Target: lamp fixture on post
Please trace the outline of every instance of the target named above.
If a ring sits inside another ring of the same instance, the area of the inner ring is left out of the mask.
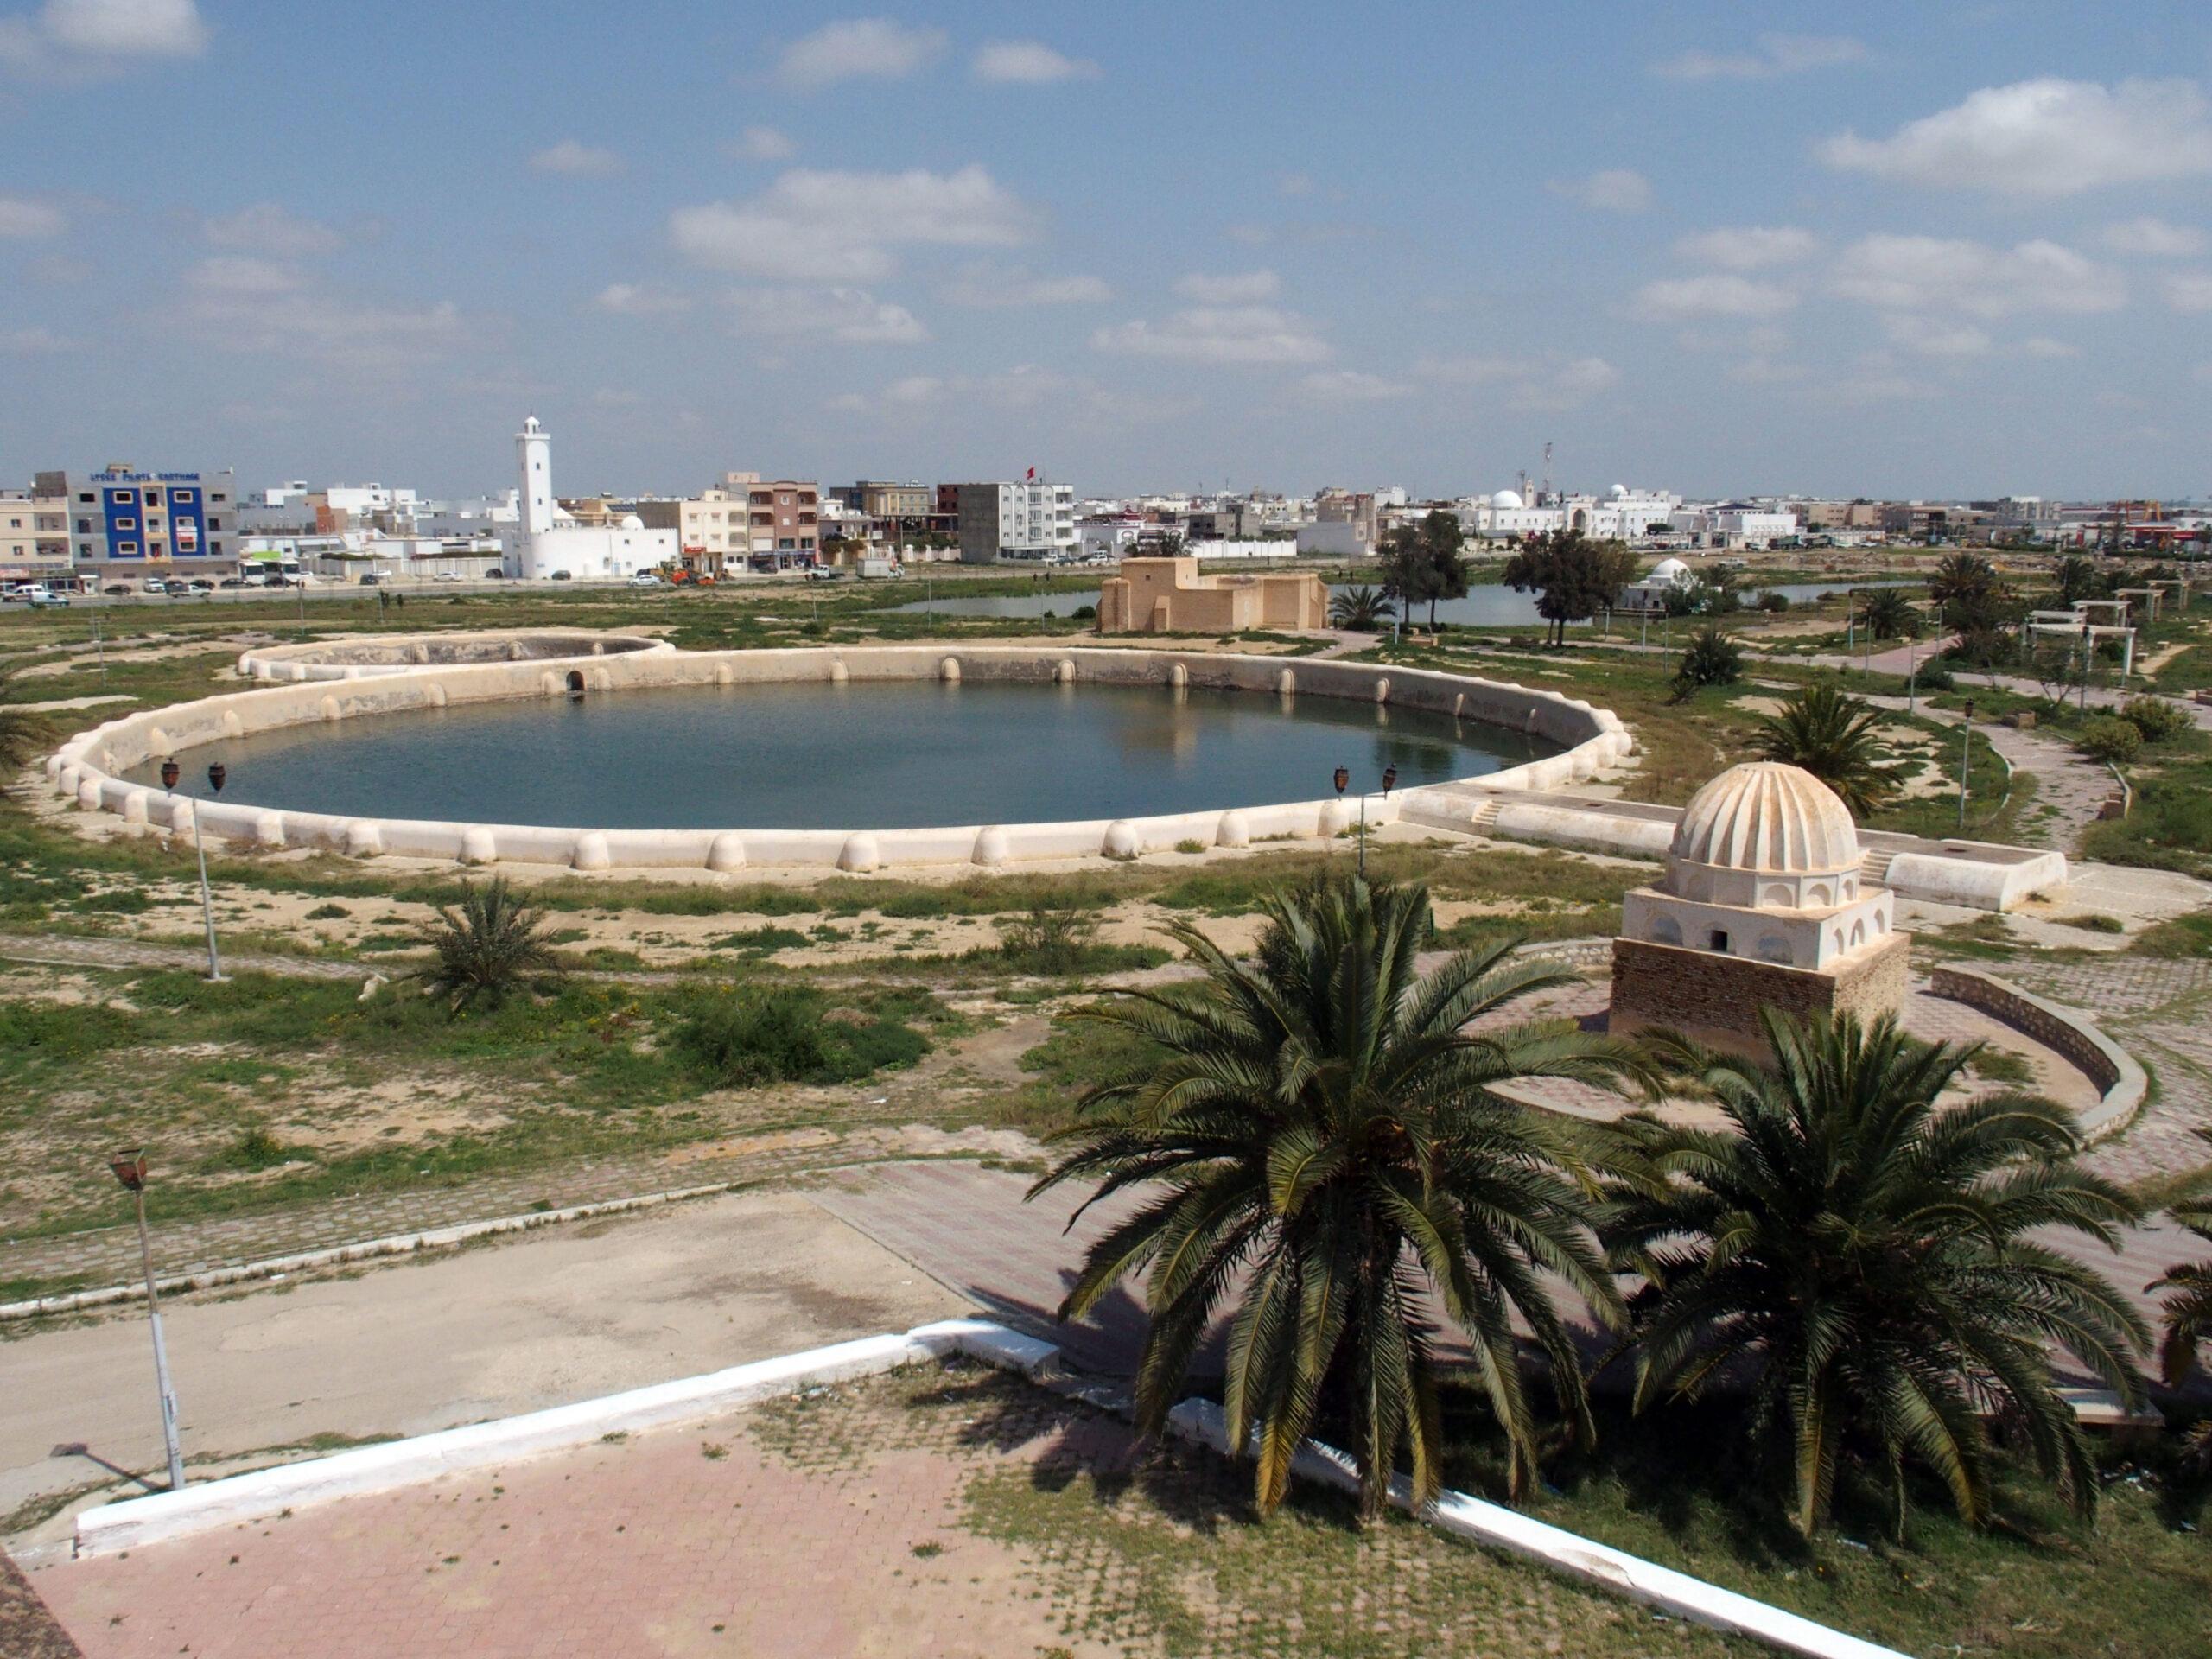
[[[116,1152],[110,1159],[110,1168],[124,1189],[134,1195],[156,1371],[160,1408],[170,1491],[181,1491],[185,1482],[179,1437],[177,1403],[170,1381],[156,1281],[151,1262],[145,1206],[148,1161],[143,1150],[136,1147]]]
[[[212,907],[212,896],[205,854],[201,816],[196,802],[193,818],[208,955],[207,979],[212,982],[223,982]],[[182,772],[174,756],[163,761],[159,775],[165,789],[175,791]],[[207,768],[207,781],[212,794],[219,794],[227,779],[227,768],[218,761]]]
[[[1340,801],[1349,785],[1351,775],[1348,767],[1339,766],[1334,769],[1332,779],[1334,788]],[[1330,844],[1325,850],[1332,855],[1335,832],[1331,832],[1329,838]]]

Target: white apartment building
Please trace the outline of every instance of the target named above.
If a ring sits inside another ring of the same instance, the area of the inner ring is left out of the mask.
[[[1075,558],[1078,543],[1072,486],[1032,480],[1018,483],[964,483],[956,486],[961,562],[967,563],[992,563],[1002,562],[1065,562]]]
[[[61,495],[41,496],[18,491],[0,492],[0,579],[9,582],[63,582],[71,576],[72,563],[67,525],[68,501]]]

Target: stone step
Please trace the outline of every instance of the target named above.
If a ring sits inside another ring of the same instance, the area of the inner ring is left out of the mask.
[[[1895,851],[1871,849],[1864,852],[1860,868],[1861,883],[1876,886],[1885,885],[1890,867],[1896,855]]]

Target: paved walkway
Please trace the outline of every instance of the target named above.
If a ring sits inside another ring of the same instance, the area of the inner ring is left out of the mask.
[[[353,1195],[257,1214],[191,1222],[162,1222],[156,1212],[152,1238],[156,1271],[165,1278],[467,1223],[675,1191],[753,1183],[889,1156],[912,1155],[912,1138],[893,1128],[869,1128],[842,1134],[824,1128],[807,1128],[625,1157],[607,1157],[455,1185]],[[141,1276],[136,1230],[118,1226],[48,1238],[0,1239],[0,1280],[73,1281],[88,1288],[134,1282]]]
[[[1197,1659],[1316,1659],[1353,1652],[1383,1659],[1440,1653],[1663,1659],[1736,1652],[1741,1645],[1414,1526],[1347,1527],[1342,1506],[1290,1504],[1265,1527],[1247,1524],[1249,1471],[1182,1447],[1142,1452],[1124,1424],[1014,1377],[930,1368],[828,1389],[720,1419],[306,1510],[287,1518],[37,1570],[34,1581],[92,1659],[642,1659],[652,1655],[748,1659],[1141,1659],[1171,1651]]]
[[[207,959],[206,948],[137,940],[56,935],[0,935],[0,959],[46,965],[204,971]],[[376,965],[306,957],[219,951],[225,970],[333,981],[361,982],[381,971]]]
[[[2103,804],[2115,787],[2110,771],[2083,756],[2070,742],[2032,730],[1984,721],[1975,726],[1975,737],[1999,753],[2016,773],[2025,773],[2035,779],[2035,803],[2031,816],[2035,834],[2015,838],[2050,845],[2070,854],[2079,848],[2083,830],[2097,820]],[[1936,708],[1923,699],[1916,704],[1917,717],[1955,730],[1965,721],[1961,714]],[[1870,696],[1863,699],[1873,707],[1900,713],[1910,706],[1906,698]],[[1969,800],[1969,834],[1974,819],[1994,810],[1994,802]],[[1955,762],[1955,751],[1945,759]]]

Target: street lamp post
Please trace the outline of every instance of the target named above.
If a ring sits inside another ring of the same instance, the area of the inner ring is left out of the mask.
[[[109,1166],[124,1188],[134,1195],[150,1325],[170,1491],[181,1491],[185,1482],[179,1438],[177,1402],[170,1380],[147,1226],[144,1191],[148,1164],[143,1150],[130,1148],[113,1154]]]
[[[1967,824],[1967,810],[1968,797],[1968,774],[1970,767],[1974,702],[1967,698],[1963,704],[1961,767],[1959,791],[1959,830],[1963,834]]]
[[[1363,791],[1359,798],[1358,853],[1358,874],[1364,880],[1367,833],[1365,806],[1368,793]],[[1382,791],[1386,800],[1397,779],[1397,770],[1394,763],[1386,766],[1381,779]],[[1338,766],[1333,775],[1334,785],[1340,799],[1350,782],[1349,768]]]
[[[201,816],[195,800],[193,818],[208,955],[208,979],[212,983],[223,982],[212,907],[212,897],[205,852]],[[160,775],[165,789],[175,791],[181,772],[178,764],[173,757],[163,762]],[[207,776],[211,791],[219,795],[226,781],[227,769],[221,762],[210,765]]]

